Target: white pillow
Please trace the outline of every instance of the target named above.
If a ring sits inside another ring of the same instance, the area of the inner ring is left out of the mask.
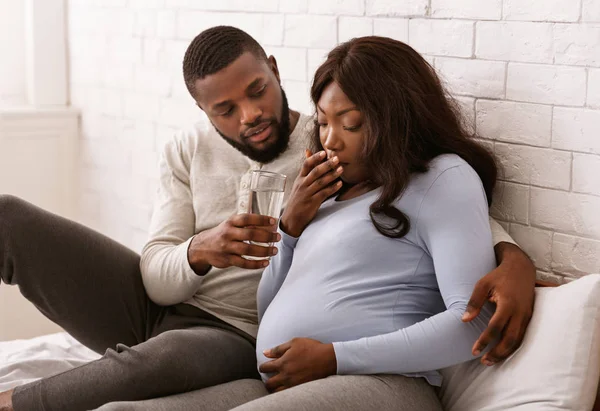
[[[593,274],[556,288],[536,288],[536,298],[534,312],[522,345],[512,356],[502,363],[489,367],[480,364],[478,359],[442,370],[444,381],[440,394],[445,411],[552,411],[557,410],[590,411],[594,403],[600,374],[600,275]]]

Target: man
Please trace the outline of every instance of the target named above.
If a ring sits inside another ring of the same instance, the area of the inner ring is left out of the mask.
[[[257,326],[255,293],[265,262],[245,259],[244,255],[263,257],[276,254],[276,248],[251,245],[246,241],[278,242],[275,219],[245,214],[250,170],[260,169],[283,173],[292,181],[297,177],[307,143],[310,118],[288,109],[275,58],[269,57],[250,35],[231,27],[216,27],[199,34],[190,45],[184,58],[183,73],[188,90],[212,123],[178,135],[166,145],[161,164],[160,186],[150,229],[150,241],[139,256],[107,238],[84,227],[45,212],[8,195],[0,198],[0,277],[4,283],[18,285],[22,293],[46,315],[87,346],[105,356],[82,367],[20,387],[0,395],[0,410],[69,410],[90,409],[116,401],[138,401],[216,386],[235,380],[257,377],[254,344]],[[497,303],[497,312],[473,349],[482,350],[502,332],[501,342],[481,360],[490,365],[511,354],[521,341],[532,311],[535,267],[497,223],[492,221],[499,267],[479,281],[463,320],[473,320],[486,299]]]

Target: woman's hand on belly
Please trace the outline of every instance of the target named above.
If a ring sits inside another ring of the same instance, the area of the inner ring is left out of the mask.
[[[275,374],[265,384],[267,389],[271,392],[275,392],[301,384],[337,374],[337,363],[333,344],[325,344],[309,338],[295,338],[288,342],[264,351],[263,355],[273,360],[263,363],[259,368],[260,372]]]

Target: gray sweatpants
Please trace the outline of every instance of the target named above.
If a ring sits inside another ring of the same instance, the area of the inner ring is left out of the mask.
[[[339,411],[442,411],[442,407],[433,388],[422,378],[412,378],[396,375],[359,375],[355,376],[334,376],[304,384],[293,388],[269,395],[260,380],[240,380],[217,386],[172,396],[156,399],[137,402],[117,402],[108,404],[95,411],[226,411],[232,409],[236,411]],[[235,408],[236,404],[245,404]]]
[[[104,236],[80,225],[49,213],[14,197],[2,195],[0,199],[0,286],[17,285],[23,295],[47,317],[61,326],[83,344],[104,356],[100,359],[78,368],[16,388],[12,397],[15,411],[59,410],[90,410],[114,401],[137,401],[182,393],[241,379],[258,378],[253,339],[249,336],[205,312],[189,305],[162,307],[153,303],[146,294],[139,269],[139,255]],[[19,315],[3,311],[0,315]]]

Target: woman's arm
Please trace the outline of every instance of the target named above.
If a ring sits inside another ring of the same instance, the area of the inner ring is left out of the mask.
[[[263,273],[258,287],[257,296],[257,300],[258,318],[260,322],[266,310],[281,287],[289,271],[293,259],[294,247],[299,239],[286,234],[281,228],[279,232],[282,238],[278,245],[278,254],[272,257],[269,265]]]
[[[412,373],[438,369],[466,361],[473,358],[471,347],[485,327],[492,313],[491,307],[486,305],[478,318],[467,324],[461,320],[475,283],[485,274],[496,267],[486,199],[481,182],[473,169],[464,164],[445,170],[431,186],[423,201],[415,227],[422,246],[433,259],[438,285],[447,310],[418,323],[391,333],[364,338],[353,341],[334,343],[338,374]]]

